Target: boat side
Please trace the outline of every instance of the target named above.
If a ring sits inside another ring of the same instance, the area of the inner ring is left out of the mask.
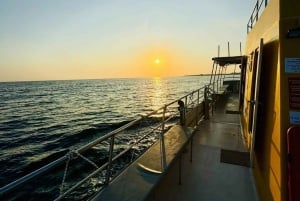
[[[290,127],[299,126],[299,122],[292,120],[298,116],[300,109],[295,100],[297,96],[292,90],[298,87],[297,81],[300,79],[299,68],[300,54],[299,50],[300,42],[300,36],[299,32],[300,26],[300,1],[270,0],[265,2],[268,4],[247,36],[246,49],[247,62],[243,77],[245,77],[245,87],[243,96],[242,111],[242,120],[243,134],[247,140],[247,144],[252,154],[252,164],[256,182],[261,200],[279,201],[294,200],[298,198],[293,198],[288,187],[288,178],[290,173],[287,168],[290,163],[288,160],[287,139],[287,133]]]

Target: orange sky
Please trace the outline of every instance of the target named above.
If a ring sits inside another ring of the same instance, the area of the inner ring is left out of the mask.
[[[211,72],[212,63],[211,58],[217,55],[218,45],[221,45],[221,56],[227,56],[227,41],[231,42],[231,55],[239,55],[239,43],[245,41],[246,31],[246,23],[250,16],[253,5],[253,1],[246,1],[242,3],[238,0],[232,0],[229,5],[227,0],[207,1],[203,2],[190,0],[184,1],[163,1],[159,0],[145,1],[126,0],[118,1],[91,1],[87,3],[83,1],[76,1],[72,4],[65,0],[55,0],[51,1],[0,1],[0,81],[47,80],[88,79],[138,77],[157,77],[176,76],[207,73]],[[154,62],[157,58],[161,59],[159,65]]]

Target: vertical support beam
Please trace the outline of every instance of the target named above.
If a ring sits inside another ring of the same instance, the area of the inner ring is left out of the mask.
[[[215,71],[213,77],[214,75],[213,84],[212,82],[213,86],[213,90],[215,93],[215,80],[217,72],[218,66],[218,64],[216,64]]]
[[[242,45],[240,41],[240,56],[242,56]]]
[[[228,57],[230,57],[230,44],[228,40]]]
[[[225,67],[224,80],[225,78],[225,77],[227,70],[227,64]]]
[[[209,107],[208,92],[208,86],[205,86],[204,91],[204,117],[205,119],[209,119]]]
[[[220,77],[220,86],[223,86],[224,80],[225,76],[224,78],[224,73],[223,72],[225,69],[225,65],[223,68],[222,66]]]
[[[255,15],[256,21],[258,21],[259,9],[259,0],[257,0],[255,7],[256,7],[256,17]]]
[[[215,62],[213,62],[213,65],[211,73],[210,82],[209,84],[212,84],[212,79],[215,66]]]
[[[234,70],[232,79],[234,80],[236,71],[236,66],[237,64],[234,65]]]
[[[259,54],[257,64],[256,76],[255,83],[256,88],[255,86],[254,100],[253,100],[255,104],[254,106],[253,117],[252,119],[249,119],[249,121],[252,121],[252,131],[251,129],[252,137],[250,151],[250,164],[252,168],[254,164],[254,151],[256,136],[257,120],[259,95],[260,84],[261,74],[262,57],[263,51],[264,42],[263,44],[263,38],[260,39],[259,50]]]
[[[165,121],[166,106],[167,108],[166,104],[163,109],[162,124],[162,129],[160,135],[160,140],[161,156],[161,163],[162,171],[164,171],[166,167],[166,153],[165,146],[164,137]]]
[[[108,165],[106,175],[105,185],[108,185],[110,182],[111,173],[112,159],[114,157],[112,157],[114,146],[114,136],[115,138],[114,134],[111,138],[109,150]]]
[[[222,80],[220,78],[221,68],[222,68],[220,65],[217,79],[217,93],[219,90],[219,85],[220,87],[219,83],[219,80]]]

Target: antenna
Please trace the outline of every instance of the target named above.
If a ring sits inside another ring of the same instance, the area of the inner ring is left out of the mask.
[[[228,41],[228,56],[230,56],[230,45]]]
[[[242,56],[242,46],[240,41],[240,56]]]

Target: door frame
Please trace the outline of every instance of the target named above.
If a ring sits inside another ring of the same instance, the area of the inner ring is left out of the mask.
[[[250,154],[250,164],[253,168],[254,156],[254,149],[256,133],[257,125],[257,120],[259,104],[259,95],[261,72],[262,59],[263,51],[263,40],[261,37],[258,52],[258,59],[256,69],[255,89],[254,95],[254,99],[249,101],[252,102],[249,104],[254,104],[252,119],[249,119],[249,121],[252,121],[252,136]]]

